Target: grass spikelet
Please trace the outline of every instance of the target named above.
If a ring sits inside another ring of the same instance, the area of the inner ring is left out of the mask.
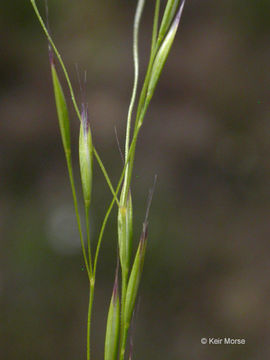
[[[59,80],[58,76],[53,59],[52,51],[49,52],[51,70],[55,99],[58,118],[61,135],[64,151],[67,156],[70,152],[70,126],[69,119],[68,110],[65,98],[60,81]]]
[[[120,306],[118,288],[118,264],[117,267],[113,291],[110,303],[108,315],[107,320],[105,343],[104,360],[116,360],[118,353],[119,338],[120,320]]]
[[[146,99],[146,105],[149,103],[153,95],[158,81],[160,77],[161,73],[166,61],[174,41],[177,30],[178,29],[185,3],[185,0],[182,2],[177,14],[173,22],[170,27],[170,28],[159,49],[154,61],[149,82]]]
[[[145,218],[136,254],[132,260],[133,214],[131,191],[131,185],[137,141],[150,101],[154,93],[163,68],[175,38],[183,10],[185,1],[175,0],[167,0],[165,10],[159,27],[161,0],[152,1],[155,5],[150,58],[140,94],[134,120],[133,115],[136,102],[139,80],[139,29],[146,0],[137,0],[137,4],[133,29],[133,44],[134,80],[131,98],[127,116],[126,129],[124,165],[115,191],[101,159],[93,143],[86,100],[82,101],[82,110],[79,109],[67,69],[49,31],[48,8],[46,0],[47,27],[34,0],[29,0],[49,44],[49,56],[55,101],[62,142],[65,154],[77,221],[84,260],[89,282],[89,299],[87,323],[87,344],[86,348],[87,360],[91,360],[91,327],[97,266],[100,255],[100,249],[106,225],[115,203],[118,207],[117,227],[119,256],[112,296],[110,302],[107,320],[104,354],[104,360],[124,360],[125,356],[127,337],[137,297],[142,274],[148,237],[148,216],[156,179],[153,188],[150,190]],[[66,100],[56,68],[54,55],[59,64],[67,84],[73,107],[78,118],[80,127],[78,143],[81,180],[81,188],[83,195],[85,211],[87,243],[87,248],[85,246],[78,201],[73,172],[71,149],[70,122]],[[89,213],[92,193],[93,157],[95,157],[113,196],[102,223],[95,250],[90,235]],[[121,303],[119,291],[118,271],[121,264]],[[133,349],[133,344],[131,344],[129,359],[131,360]]]
[[[80,126],[79,145],[79,157],[81,177],[83,193],[85,205],[88,208],[90,205],[92,186],[92,175],[93,155],[93,151],[92,138],[90,128],[88,111],[87,107],[84,103],[82,109],[82,122]]]
[[[123,272],[127,275],[129,268],[132,249],[133,226],[132,222],[133,222],[132,216],[133,218],[132,203],[131,194],[129,191],[128,197],[126,203],[123,203],[123,191],[120,200],[120,206],[118,212],[118,240],[119,252],[121,267]]]
[[[158,41],[159,45],[161,43],[171,24],[172,20],[174,17],[176,13],[180,0],[168,0],[167,3],[161,23],[159,32],[158,37]]]

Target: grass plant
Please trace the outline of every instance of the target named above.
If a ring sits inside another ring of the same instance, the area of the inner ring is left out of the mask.
[[[97,267],[104,231],[113,207],[116,203],[118,210],[118,217],[117,221],[118,231],[115,235],[118,239],[118,261],[112,295],[108,312],[104,351],[104,360],[124,360],[127,346],[127,338],[133,314],[142,273],[148,236],[148,218],[154,187],[150,190],[145,219],[142,228],[141,235],[134,258],[132,258],[133,248],[133,217],[131,184],[137,140],[148,108],[155,91],[157,84],[175,38],[186,0],[167,0],[161,19],[161,0],[156,0],[155,4],[152,37],[148,66],[138,100],[136,104],[138,90],[139,70],[139,52],[138,48],[140,24],[146,0],[138,0],[134,19],[133,36],[134,82],[127,118],[126,127],[124,165],[117,186],[113,186],[101,159],[92,141],[91,125],[88,113],[88,108],[85,98],[79,108],[65,64],[52,38],[48,24],[46,25],[34,0],[30,0],[37,17],[48,41],[50,66],[57,113],[62,141],[72,193],[84,261],[89,283],[89,301],[87,323],[87,337],[86,356],[87,360],[92,359],[91,348],[91,324]],[[70,123],[68,108],[58,74],[56,61],[58,62],[66,80],[74,109],[79,121],[80,128],[78,141],[81,188],[83,196],[86,222],[86,242],[85,242],[79,210],[77,192],[75,186],[73,170],[73,160],[71,150]],[[95,191],[93,179],[93,162],[95,158],[105,178],[112,195],[112,199],[104,218],[99,234],[96,248],[94,250],[90,237],[89,212],[95,210],[91,208],[91,198]],[[119,288],[119,272],[121,272],[121,292]],[[129,354],[129,360],[132,355],[132,350]]]

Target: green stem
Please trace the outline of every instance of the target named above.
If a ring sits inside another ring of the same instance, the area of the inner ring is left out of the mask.
[[[78,227],[81,244],[85,265],[88,275],[89,281],[91,277],[91,275],[87,258],[86,253],[83,237],[81,223],[78,207],[78,203],[75,186],[73,172],[71,157],[71,154],[69,150],[67,153],[66,151],[66,160],[68,169],[70,184],[72,192],[74,205],[75,211]]]
[[[125,317],[125,304],[126,300],[127,282],[127,271],[124,269],[122,269],[122,283],[121,302],[121,319],[120,338],[120,345],[119,360],[124,359],[125,350],[126,338],[126,334],[125,328],[126,330]]]
[[[160,6],[160,2],[161,1],[157,0],[155,10],[153,29],[152,41],[150,57],[146,74],[145,78],[141,92],[137,109],[136,119],[135,122],[133,140],[135,139],[135,143],[134,150],[130,157],[131,157],[130,164],[126,175],[125,182],[126,189],[129,189],[131,181],[135,152],[137,137],[138,133],[143,121],[147,108],[149,104],[149,101],[147,101],[147,91],[150,78],[151,72],[155,57],[158,51],[161,42],[157,40],[157,32],[159,13]],[[125,193],[125,200],[126,200],[128,192],[127,190]]]
[[[96,158],[101,169],[109,187],[118,206],[119,208],[120,204],[119,201],[117,197],[117,195],[113,187],[106,170],[101,160],[99,155],[98,155],[97,151],[93,146],[93,152]]]
[[[52,39],[40,14],[36,4],[35,0],[30,0],[31,2],[37,17],[46,36],[56,55],[64,73],[69,89],[74,107],[74,108],[79,119],[81,122],[81,116],[75,97],[74,93],[69,76],[66,67],[58,50]]]
[[[132,143],[132,145],[130,148],[130,158],[129,162],[130,164],[129,171],[127,175],[126,185],[128,189],[130,186],[132,176],[134,160],[135,155],[136,147],[138,136],[142,123],[143,118],[145,115],[147,108],[147,106],[145,106],[142,111],[141,117],[138,119],[141,119],[135,129],[134,132]]]
[[[90,342],[91,340],[91,326],[92,312],[94,296],[95,280],[92,278],[91,277],[90,284],[89,303],[88,310],[87,329],[87,360],[90,360],[91,354]]]
[[[132,96],[128,114],[126,135],[125,160],[127,167],[125,173],[125,180],[123,188],[123,200],[125,204],[130,186],[133,168],[136,147],[137,139],[149,102],[147,102],[147,89],[155,56],[157,52],[157,38],[158,24],[160,5],[160,0],[156,1],[154,20],[150,60],[146,76],[139,101],[133,136],[132,145],[129,150],[130,127],[131,119],[137,91],[139,69],[138,50],[138,37],[140,20],[145,1],[139,1],[135,17],[134,28],[134,40],[133,44],[134,58],[134,84]],[[125,308],[128,272],[122,268],[122,284],[121,307],[121,319],[120,342],[119,360],[124,360],[127,335],[129,326],[125,321]]]
[[[139,128],[137,128],[134,134],[130,147],[128,155],[127,160],[125,163],[121,176],[116,188],[115,195],[110,204],[103,221],[99,235],[98,241],[95,254],[94,260],[93,273],[93,277],[95,278],[96,271],[98,258],[105,228],[110,214],[112,210],[114,204],[117,198],[117,195],[119,191],[125,174],[126,168],[131,156],[132,152],[134,152],[134,147],[136,146],[136,142],[139,131]]]
[[[128,154],[129,150],[129,146],[131,126],[131,121],[137,93],[139,73],[139,56],[138,45],[139,31],[140,23],[145,3],[145,0],[140,0],[138,3],[135,16],[133,34],[133,50],[134,72],[134,81],[131,99],[128,112],[126,132],[125,147],[125,161],[127,161]],[[124,187],[124,193],[123,198],[126,199],[125,193],[128,193],[128,189]],[[128,173],[128,166],[127,164],[126,173],[126,178]]]
[[[93,270],[93,276],[95,277],[97,265],[97,262],[99,254],[101,244],[104,232],[108,219],[113,207],[115,200],[116,202],[116,197],[114,197],[111,202],[104,218],[99,235],[98,241],[95,254]],[[138,127],[135,132],[131,143],[129,151],[128,156],[121,174],[120,179],[117,185],[117,187],[115,193],[117,197],[117,195],[120,189],[125,173],[126,168],[129,161],[133,152],[134,152],[134,147],[136,146],[136,142],[139,131],[140,128]]]
[[[86,204],[85,202],[85,216],[86,226],[87,238],[88,256],[89,265],[90,275],[92,275],[92,262],[91,247],[90,234],[89,217],[89,204]]]

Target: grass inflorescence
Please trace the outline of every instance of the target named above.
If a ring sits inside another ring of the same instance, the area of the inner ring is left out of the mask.
[[[83,101],[79,109],[66,66],[53,40],[49,29],[48,20],[46,25],[40,13],[35,0],[30,0],[36,15],[49,43],[49,56],[54,94],[59,125],[72,193],[84,261],[89,283],[89,301],[87,323],[87,360],[91,359],[91,323],[97,267],[103,236],[108,219],[116,202],[118,209],[118,217],[117,221],[118,231],[115,235],[118,239],[118,263],[108,312],[104,351],[104,360],[124,360],[127,346],[127,337],[134,310],[142,274],[148,236],[148,218],[154,187],[150,191],[145,220],[143,224],[141,235],[134,258],[132,258],[133,250],[133,214],[131,184],[137,140],[144,121],[146,113],[175,38],[186,0],[167,0],[161,19],[161,0],[155,1],[152,37],[149,60],[147,69],[136,107],[139,75],[139,53],[138,46],[140,25],[145,4],[147,0],[138,0],[134,21],[133,36],[134,82],[127,118],[126,127],[124,165],[116,188],[112,185],[107,171],[93,143],[87,102]],[[69,112],[58,73],[56,61],[58,62],[66,80],[74,109],[79,121],[80,127],[78,143],[80,172],[86,222],[86,233],[87,241],[85,245],[81,222],[81,218],[78,208],[78,201],[74,178],[72,160]],[[94,193],[93,170],[94,157],[98,163],[105,178],[113,197],[105,215],[99,234],[96,248],[93,250],[90,236],[89,212],[95,210],[91,208],[91,198]],[[121,287],[119,279],[119,271],[121,275]],[[131,350],[128,357],[132,356]]]

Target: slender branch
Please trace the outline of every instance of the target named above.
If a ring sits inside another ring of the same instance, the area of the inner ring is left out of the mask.
[[[78,117],[78,118],[81,122],[81,116],[76,100],[72,86],[66,67],[58,50],[48,31],[44,22],[37,7],[35,0],[30,0],[31,2],[37,17],[46,36],[56,55],[60,64],[66,79],[69,89],[74,108]]]
[[[119,200],[118,200],[116,192],[115,192],[113,187],[106,170],[101,160],[99,155],[98,155],[97,151],[93,146],[93,152],[96,158],[101,169],[109,187],[116,202],[119,207],[120,205]]]
[[[134,72],[134,81],[131,99],[128,112],[127,123],[126,133],[125,150],[125,160],[127,160],[127,156],[128,156],[130,136],[131,124],[132,115],[135,103],[137,93],[139,73],[139,54],[138,45],[139,31],[140,23],[145,3],[145,0],[140,0],[138,3],[136,12],[135,17],[133,35],[133,50]],[[128,168],[127,166],[126,172],[128,172]]]
[[[125,173],[125,178],[123,188],[122,198],[125,204],[126,203],[129,190],[128,176],[129,174],[129,158],[132,153],[129,147],[130,136],[131,124],[132,115],[136,99],[138,85],[139,71],[139,52],[138,47],[139,31],[141,19],[145,3],[145,0],[139,0],[137,5],[134,22],[133,35],[133,50],[134,72],[134,81],[132,94],[129,108],[128,113],[126,133],[125,150],[125,162],[126,166]],[[126,294],[128,275],[128,269],[122,267],[122,281],[121,304],[121,315],[120,338],[120,350],[119,357],[121,360],[124,356],[125,350],[125,327],[126,329],[125,320],[125,310]]]
[[[90,345],[91,341],[91,327],[92,313],[94,296],[94,292],[95,284],[93,280],[91,283],[90,281],[90,285],[89,302],[88,310],[87,327],[87,360],[90,360],[91,354],[91,349]]]
[[[81,224],[79,212],[78,207],[78,203],[75,186],[73,172],[71,158],[70,152],[66,154],[66,158],[69,176],[70,182],[73,198],[74,205],[76,216],[78,227],[80,238],[83,255],[84,260],[89,280],[90,281],[91,276],[91,272],[89,266],[86,254],[86,252],[83,237]]]
[[[93,277],[95,277],[96,272],[97,262],[99,254],[101,244],[105,228],[110,214],[112,210],[114,204],[116,200],[116,197],[114,197],[111,202],[104,218],[99,235],[95,256],[93,270]],[[137,128],[134,134],[130,147],[129,151],[128,156],[121,174],[115,193],[117,197],[117,195],[120,189],[125,173],[126,168],[131,156],[131,155],[134,150],[135,145],[136,147],[136,142],[140,128]]]

